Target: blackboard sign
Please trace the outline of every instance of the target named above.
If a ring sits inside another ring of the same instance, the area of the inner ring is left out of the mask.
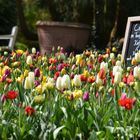
[[[137,17],[128,17],[127,25],[126,28],[124,41],[122,53],[122,61],[129,62],[131,62],[132,58],[136,55],[134,54],[137,53],[140,49],[140,16],[135,16]]]

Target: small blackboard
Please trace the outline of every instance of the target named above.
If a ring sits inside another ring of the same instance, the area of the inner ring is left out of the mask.
[[[127,25],[126,28],[124,42],[122,52],[122,61],[129,62],[131,62],[132,58],[136,55],[134,54],[137,53],[140,49],[140,16],[135,16],[137,17],[128,17]]]

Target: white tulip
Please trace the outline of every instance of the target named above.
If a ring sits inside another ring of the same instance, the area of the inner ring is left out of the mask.
[[[32,48],[32,53],[35,54],[36,54],[36,48]]]
[[[121,61],[117,60],[119,61],[116,61],[116,66],[121,66]]]
[[[35,79],[35,75],[34,72],[30,72],[28,73],[28,77],[29,77],[32,84],[34,84]]]
[[[73,83],[76,87],[80,87],[82,83],[81,82],[80,75],[75,75],[73,81]]]
[[[123,71],[121,67],[122,66],[114,66],[113,69],[113,77],[116,73],[117,72],[123,73],[121,72]]]
[[[114,53],[110,53],[110,58],[112,59],[116,58],[115,57]]]
[[[63,89],[69,89],[70,87],[70,79],[69,74],[68,76],[67,74],[62,77],[61,85]]]
[[[136,53],[135,52],[135,57],[134,57],[137,62],[140,62],[140,52]]]
[[[115,84],[119,84],[121,82],[121,78],[122,76],[121,72],[117,72],[115,73],[114,82]]]
[[[100,65],[100,69],[102,69],[102,67],[105,71],[106,73],[108,69],[108,63],[102,62]]]
[[[26,63],[29,65],[33,64],[32,63],[32,58],[29,54],[29,56],[27,56]]]
[[[135,78],[136,78],[140,79],[140,67],[136,66],[134,69],[134,73],[133,73]]]
[[[58,90],[62,90],[61,81],[62,81],[62,77],[59,76],[57,79],[56,83],[56,87]]]
[[[97,85],[100,85],[98,86],[102,85],[102,81],[100,77],[97,75],[96,80]]]

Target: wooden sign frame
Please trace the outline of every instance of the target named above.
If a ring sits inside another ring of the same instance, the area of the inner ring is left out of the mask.
[[[140,16],[136,16],[132,17],[128,17],[127,23],[126,27],[124,40],[122,52],[122,60],[121,58],[122,62],[125,61],[126,61],[126,55],[129,43],[129,40],[131,39],[129,39],[131,28],[132,23],[135,22],[140,22]]]

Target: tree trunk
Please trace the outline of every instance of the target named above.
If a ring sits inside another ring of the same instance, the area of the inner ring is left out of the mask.
[[[29,31],[28,27],[27,26],[24,14],[23,9],[23,4],[22,6],[23,2],[22,0],[16,0],[17,8],[17,15],[19,22],[20,29],[22,33],[27,40],[37,40],[37,34],[35,34]]]
[[[112,41],[115,37],[117,31],[118,21],[119,17],[120,5],[120,0],[117,0],[116,14],[115,18],[116,16],[115,20],[114,25],[110,34],[109,42],[108,43],[108,47],[111,47],[112,45]]]

